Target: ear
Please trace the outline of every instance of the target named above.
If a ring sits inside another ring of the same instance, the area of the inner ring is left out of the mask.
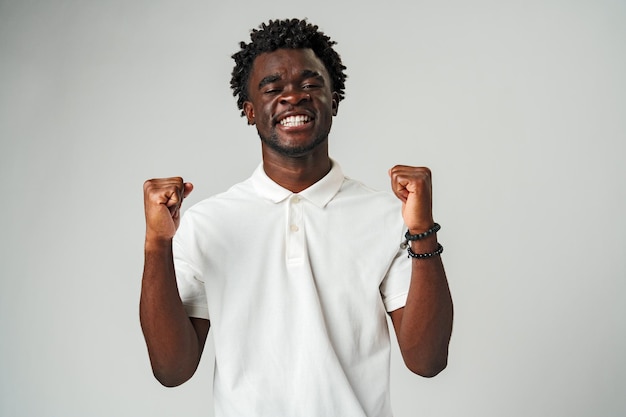
[[[243,104],[243,110],[248,122],[248,125],[254,125],[255,123],[255,119],[254,108],[252,103],[246,100]]]
[[[338,114],[338,110],[340,98],[339,94],[336,92],[332,92],[332,115],[335,116]]]

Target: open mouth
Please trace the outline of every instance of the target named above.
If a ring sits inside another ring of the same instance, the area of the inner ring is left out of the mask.
[[[312,118],[307,115],[291,115],[282,119],[278,122],[281,126],[286,127],[293,127],[302,126],[310,122]]]

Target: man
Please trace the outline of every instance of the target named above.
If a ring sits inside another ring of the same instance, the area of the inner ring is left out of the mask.
[[[345,69],[329,38],[305,20],[270,21],[251,33],[251,43],[241,43],[231,82],[240,109],[250,125],[255,125],[262,142],[262,163],[248,180],[195,205],[180,219],[181,203],[194,187],[180,178],[154,179],[144,184],[146,222],[145,265],[140,305],[141,321],[154,374],[165,386],[176,386],[188,380],[197,368],[210,326],[214,333],[215,351],[214,395],[216,416],[390,416],[389,383],[389,335],[385,313],[390,315],[405,363],[411,371],[430,378],[445,369],[452,326],[452,303],[442,262],[432,212],[430,170],[398,165],[389,171],[393,193],[376,192],[344,176],[338,164],[328,155],[328,134],[344,93]]]

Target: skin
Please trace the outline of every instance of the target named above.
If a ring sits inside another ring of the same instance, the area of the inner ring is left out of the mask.
[[[146,222],[145,258],[140,301],[140,319],[154,375],[164,386],[177,386],[189,379],[197,369],[209,329],[209,321],[188,317],[184,309],[178,293],[174,268],[172,248],[172,239],[179,224],[181,203],[194,187],[189,183],[184,183],[181,177],[148,180],[144,184],[144,203]]]
[[[412,372],[425,377],[433,377],[447,367],[448,349],[452,330],[453,316],[453,305],[446,276],[441,257],[437,256],[429,259],[412,259],[411,281],[407,301],[404,307],[390,313],[405,364]],[[391,186],[394,193],[402,202],[402,214],[411,234],[421,233],[429,229],[434,223],[432,213],[432,185],[431,172],[428,168],[397,165],[390,170]],[[437,235],[433,234],[424,239],[411,242],[411,247],[414,253],[430,253],[437,249]]]
[[[338,110],[339,96],[334,92],[325,66],[310,49],[281,49],[260,55],[255,59],[248,86],[248,100],[244,102],[244,110],[248,123],[255,126],[261,140],[264,169],[269,177],[283,187],[297,193],[317,182],[329,172],[331,163],[328,152],[328,135]],[[178,227],[182,202],[194,187],[179,177],[149,180],[144,183],[144,195],[146,222],[145,262],[140,303],[140,318],[154,374],[163,385],[176,386],[188,380],[197,368],[210,326],[210,321],[187,317],[178,294],[172,254],[172,239]],[[413,259],[410,286],[406,306],[390,313],[405,364],[411,371],[426,377],[433,377],[446,367],[453,317],[453,306],[443,265],[440,256],[427,259]],[[392,190],[402,202],[402,214],[411,234],[423,233],[433,225],[431,171],[427,168],[398,165],[389,170]],[[437,238],[434,234],[425,239],[411,243],[415,253],[433,252],[437,247]],[[306,123],[294,126],[282,126],[280,120],[295,115],[308,117]]]
[[[332,123],[332,118],[338,113],[339,95],[331,90],[330,77],[324,65],[310,49],[287,50],[281,49],[274,52],[262,54],[255,59],[248,86],[248,100],[244,102],[243,109],[249,124],[256,125],[257,131],[262,141],[262,154],[265,170],[268,176],[282,186],[294,192],[299,192],[315,183],[329,172],[331,165],[328,153],[328,136]],[[301,126],[289,127],[281,126],[280,120],[289,115],[307,116],[312,120]]]

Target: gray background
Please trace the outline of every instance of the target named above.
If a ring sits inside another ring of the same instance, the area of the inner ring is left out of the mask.
[[[348,174],[378,189],[388,189],[387,169],[397,163],[430,166],[434,173],[436,220],[443,225],[440,238],[457,312],[448,369],[434,379],[423,379],[405,371],[394,346],[391,394],[396,416],[626,416],[625,388],[626,310],[625,212],[626,66],[626,4],[622,1],[462,1],[306,2],[110,1],[0,1],[0,346],[0,416],[211,416],[212,348],[208,348],[197,375],[181,388],[165,389],[152,378],[137,316],[143,251],[142,182],[149,177],[180,175],[196,184],[188,205],[246,178],[260,161],[257,133],[240,118],[229,88],[232,54],[251,28],[273,17],[307,17],[335,39],[348,69],[347,98],[341,105],[331,138],[331,152]]]

